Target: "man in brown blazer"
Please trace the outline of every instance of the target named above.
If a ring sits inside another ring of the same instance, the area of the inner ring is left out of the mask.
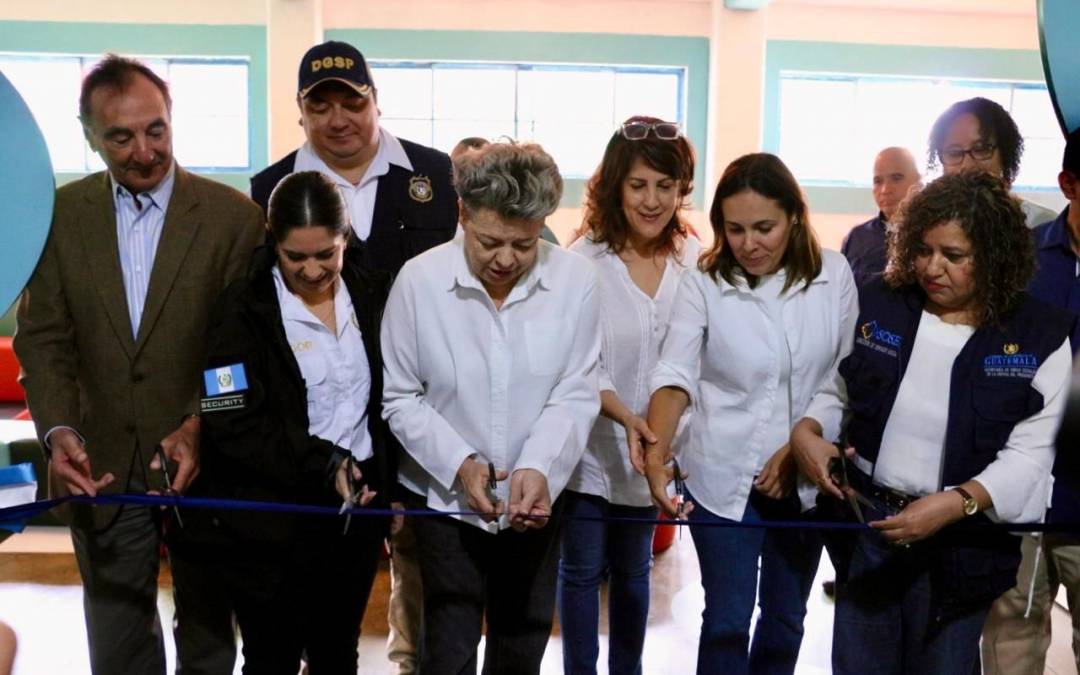
[[[19,303],[14,347],[23,368],[21,381],[49,462],[50,488],[54,494],[129,492],[170,489],[182,493],[198,471],[199,420],[197,416],[208,314],[222,288],[245,273],[251,253],[264,236],[261,209],[237,191],[186,172],[173,160],[168,86],[142,63],[109,55],[85,77],[79,102],[85,137],[109,168],[58,189],[51,232],[40,262]],[[162,512],[144,507],[93,507],[78,505],[67,512],[83,586],[92,671],[96,674],[165,673],[164,650],[156,603]],[[177,609],[177,652],[184,674],[232,672],[235,646],[228,606],[211,582],[176,560],[172,569]],[[171,485],[166,486],[155,450],[159,444],[170,462]]]

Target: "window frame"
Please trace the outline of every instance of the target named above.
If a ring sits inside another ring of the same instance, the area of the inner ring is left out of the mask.
[[[677,94],[675,104],[677,116],[676,121],[686,134],[688,126],[687,114],[688,108],[688,67],[684,65],[657,64],[653,65],[632,65],[613,63],[548,63],[521,61],[458,60],[440,59],[406,59],[372,58],[367,61],[378,88],[378,68],[449,70],[509,70],[515,73],[515,90],[512,94],[514,115],[513,124],[515,138],[521,137],[521,126],[525,121],[520,114],[520,102],[517,95],[517,76],[523,72],[558,72],[577,73],[581,72],[623,74],[651,74],[675,76]],[[414,122],[428,122],[431,126],[430,141],[434,142],[435,124],[439,121],[453,121],[436,116],[436,102],[433,90],[431,100],[431,109],[427,118],[393,117]],[[562,177],[572,180],[585,180],[591,174],[567,173]],[[612,132],[619,121],[613,120]],[[434,89],[434,77],[431,85]]]

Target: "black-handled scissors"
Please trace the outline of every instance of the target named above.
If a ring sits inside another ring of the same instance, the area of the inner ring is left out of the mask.
[[[159,443],[155,448],[155,454],[158,458],[165,483],[163,494],[167,496],[177,496],[176,492],[172,489],[172,482],[170,474],[168,470],[168,459],[162,447]],[[171,507],[178,526],[183,528],[183,522],[179,512],[178,508],[175,504]]]

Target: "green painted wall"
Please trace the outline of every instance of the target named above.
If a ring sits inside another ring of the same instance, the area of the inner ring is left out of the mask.
[[[107,52],[153,56],[217,56],[246,58],[249,62],[249,158],[252,170],[244,171],[206,173],[209,177],[246,190],[248,176],[268,164],[267,62],[266,31],[264,26],[240,25],[132,24],[61,22],[0,21],[0,50],[7,52],[45,52],[61,54],[99,54]],[[78,176],[70,174],[58,174],[57,179],[60,185]]]
[[[792,41],[775,40],[767,42],[764,87],[763,128],[763,146],[767,152],[777,152],[779,148],[780,76],[783,71],[904,76],[928,76],[983,79],[1043,81],[1043,71],[1039,52],[1034,50],[980,49]],[[866,213],[876,210],[868,187],[812,185],[806,188],[811,206],[815,211],[837,213]]]
[[[699,153],[695,176],[694,206],[702,209],[704,202],[704,159],[706,144],[709,44],[708,38],[588,33],[559,33],[480,31],[331,29],[325,32],[327,38],[352,43],[369,59],[491,61],[541,63],[572,63],[680,66],[685,67],[687,92],[686,105],[687,135]],[[567,180],[563,206],[580,206],[584,191],[584,180]]]

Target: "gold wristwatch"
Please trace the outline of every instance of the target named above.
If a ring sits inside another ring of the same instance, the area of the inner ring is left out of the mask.
[[[976,500],[968,491],[961,487],[955,487],[952,489],[960,494],[962,498],[962,508],[965,516],[972,516],[979,512],[979,506]]]

